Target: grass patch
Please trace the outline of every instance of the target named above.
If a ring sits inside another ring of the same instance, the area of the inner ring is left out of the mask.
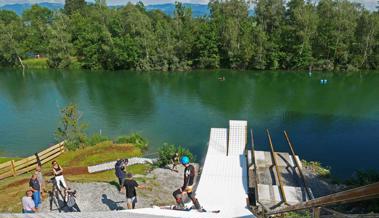
[[[93,146],[88,146],[78,149],[74,151],[67,151],[57,158],[57,162],[64,167],[74,167],[88,166],[115,160],[119,158],[127,158],[141,156],[143,151],[132,144],[115,144],[111,141],[105,141]]]
[[[0,181],[0,190],[1,194],[0,203],[0,211],[3,212],[16,212],[20,213],[21,211],[21,199],[25,194],[25,192],[28,188],[28,183],[30,176],[29,174],[26,174],[15,177],[11,177],[7,179],[3,180]]]
[[[18,160],[22,159],[23,158],[13,157],[0,157],[0,164],[3,163],[13,160],[17,161]]]
[[[27,67],[25,68],[34,69],[45,69],[49,68],[47,63],[48,59],[46,58],[30,58],[32,59],[27,59],[23,60],[23,64]]]

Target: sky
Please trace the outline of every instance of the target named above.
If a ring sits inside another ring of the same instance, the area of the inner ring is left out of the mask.
[[[60,3],[64,3],[64,0],[0,0],[0,5],[22,3],[38,3],[45,2]],[[366,7],[371,10],[375,10],[375,8],[377,4],[377,0],[352,0],[350,1],[362,3]],[[139,1],[140,0],[107,0],[108,5],[123,5],[129,2],[135,3]],[[146,5],[151,4],[174,3],[177,0],[142,0]],[[210,1],[208,0],[178,0],[185,3],[191,3],[206,4]],[[92,1],[93,2],[95,0],[86,0],[90,2]]]

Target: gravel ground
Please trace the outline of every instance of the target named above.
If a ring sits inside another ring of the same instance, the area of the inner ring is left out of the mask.
[[[182,185],[184,166],[177,166],[178,172],[167,169],[157,168],[155,169],[145,176],[137,175],[135,177],[139,184],[147,186],[147,189],[137,189],[137,197],[138,201],[135,208],[151,207],[153,205],[170,205],[175,203],[171,193]],[[73,190],[77,190],[76,201],[78,206],[82,212],[85,212],[121,210],[126,208],[126,199],[125,194],[119,192],[117,187],[109,183],[103,183],[99,182],[93,183],[80,183],[68,182],[68,186]],[[64,206],[63,200],[60,196],[57,202],[52,202],[53,212],[59,212],[57,204],[59,204],[62,211],[68,212],[71,210]],[[49,197],[42,203],[41,212],[50,212],[50,199]],[[200,165],[195,164],[197,171]]]

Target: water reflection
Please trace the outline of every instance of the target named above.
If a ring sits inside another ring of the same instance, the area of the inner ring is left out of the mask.
[[[190,148],[201,159],[205,151],[210,127],[226,127],[229,119],[247,119],[249,123],[257,132],[256,138],[259,148],[268,149],[264,129],[270,128],[279,149],[286,149],[281,130],[286,129],[292,133],[294,142],[300,145],[298,150],[305,158],[322,161],[341,172],[352,172],[354,167],[364,167],[365,162],[379,169],[378,165],[368,160],[360,163],[350,160],[357,152],[356,147],[360,146],[359,154],[370,159],[379,154],[379,148],[375,147],[379,140],[377,134],[379,127],[379,74],[371,72],[349,73],[313,73],[311,77],[305,72],[238,72],[226,70],[172,73],[104,72],[45,70],[26,72],[24,75],[16,70],[2,69],[0,73],[0,150],[15,155],[28,155],[54,141],[53,133],[57,125],[60,108],[71,102],[77,103],[84,115],[83,119],[91,125],[90,132],[102,130],[105,134],[113,136],[135,131],[140,132],[149,139],[152,151],[164,142],[183,144]],[[319,81],[322,77],[328,79],[328,83],[322,86]],[[225,76],[225,82],[218,79],[219,75]],[[341,160],[335,162],[336,154]],[[349,160],[348,166],[341,165]],[[344,151],[339,154],[342,146]]]

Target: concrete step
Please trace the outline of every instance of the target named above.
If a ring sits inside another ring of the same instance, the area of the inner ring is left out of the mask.
[[[283,200],[280,193],[279,186],[275,185],[258,184],[258,199],[261,203],[269,205],[272,204],[272,205],[277,204],[283,201]],[[283,187],[287,201],[290,204],[294,204],[308,200],[306,194],[305,189],[301,187],[287,186]]]
[[[255,163],[258,168],[261,167],[269,167],[273,165],[273,162],[271,152],[263,151],[255,151],[254,153],[255,159]],[[278,166],[283,167],[295,167],[295,161],[293,157],[293,156],[288,153],[282,152],[276,152],[277,156],[277,158]],[[296,156],[300,163],[300,167],[302,168],[301,162],[298,156]]]

